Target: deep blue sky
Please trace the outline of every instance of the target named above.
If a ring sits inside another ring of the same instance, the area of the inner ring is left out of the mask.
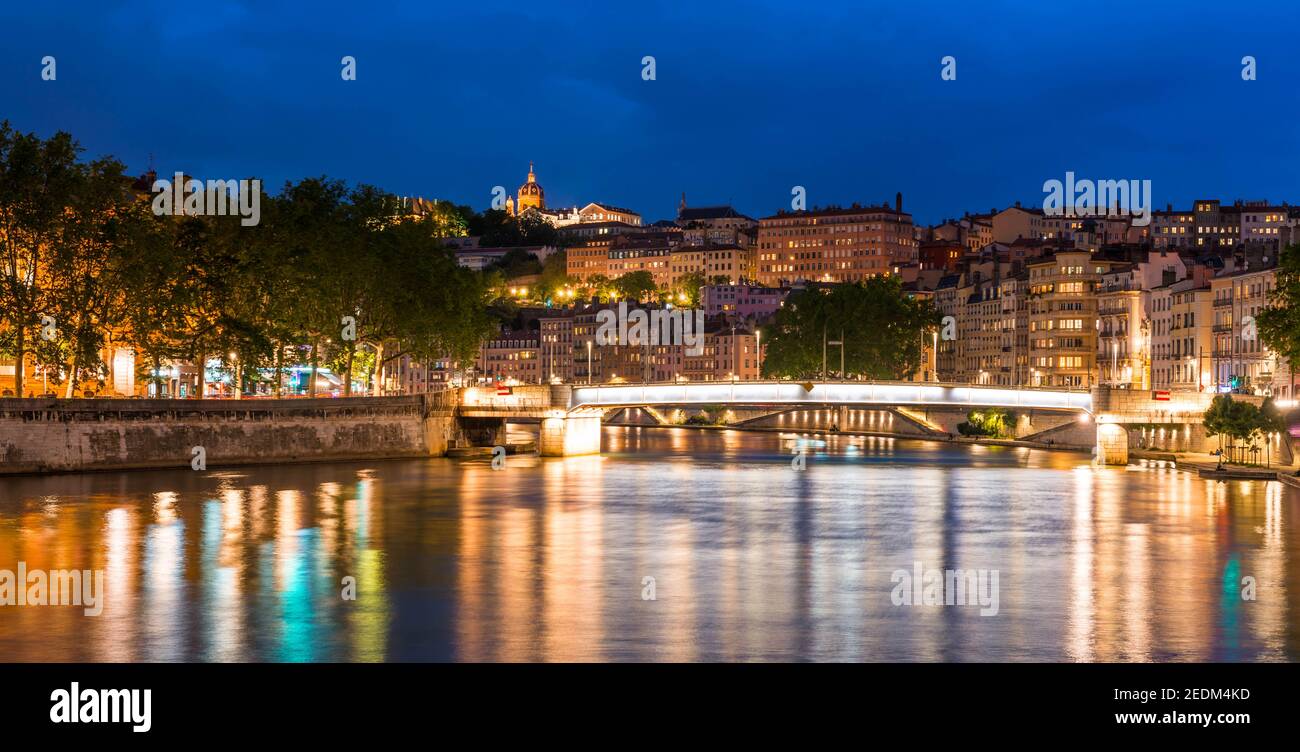
[[[1152,179],[1155,204],[1186,206],[1199,196],[1300,202],[1300,13],[1294,0],[1229,4],[1010,2],[655,2],[316,2],[292,11],[275,2],[179,3],[172,1],[0,3],[0,118],[25,131],[69,130],[92,155],[113,154],[141,173],[152,153],[159,173],[181,169],[202,178],[261,176],[277,189],[284,180],[324,174],[393,191],[486,207],[496,184],[514,192],[534,159],[550,205],[599,200],[639,210],[649,221],[673,216],[682,190],[693,205],[730,202],[755,217],[789,206],[791,185],[806,186],[809,204],[892,201],[896,190],[923,223],[1021,200],[1042,204],[1042,182],[1073,169],[1079,177]],[[340,57],[357,57],[358,81],[340,80]],[[957,57],[957,81],[940,81],[940,58]],[[647,54],[657,58],[657,81],[642,81],[640,60]],[[1258,81],[1241,81],[1242,56],[1258,59]],[[40,59],[57,58],[58,81],[42,82]]]

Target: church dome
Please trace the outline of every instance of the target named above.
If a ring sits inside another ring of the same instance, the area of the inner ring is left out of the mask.
[[[537,182],[532,162],[530,166],[527,181],[518,189],[519,206],[521,210],[526,207],[535,207],[540,209],[545,207],[544,198],[544,190]]]

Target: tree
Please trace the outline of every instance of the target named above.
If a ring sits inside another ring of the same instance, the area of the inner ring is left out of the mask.
[[[1245,450],[1262,438],[1267,446],[1269,434],[1287,431],[1286,419],[1270,398],[1266,398],[1260,406],[1244,401],[1235,401],[1226,393],[1215,397],[1203,416],[1203,425],[1207,433],[1221,437],[1220,443],[1225,455],[1231,461],[1245,458],[1238,454],[1238,449]],[[1222,437],[1229,439],[1225,447]],[[1238,447],[1238,440],[1243,444]]]
[[[480,214],[471,215],[467,220],[468,234],[480,236],[480,245],[484,247],[550,246],[559,245],[558,230],[540,215],[532,211],[525,211],[519,216],[513,217],[503,210],[489,209]]]
[[[109,373],[101,355],[122,319],[127,300],[124,294],[124,273],[133,255],[129,243],[134,236],[131,225],[149,221],[150,209],[127,189],[123,165],[109,157],[79,166],[77,182],[61,233],[49,249],[50,311],[59,322],[58,336],[68,360],[58,361],[67,374],[65,398],[72,398],[80,378],[89,377],[99,380]]]
[[[693,308],[700,307],[700,289],[707,284],[705,277],[701,272],[690,272],[679,278],[675,289],[677,303]]]
[[[820,376],[824,369],[838,371],[842,356],[845,371],[840,377],[863,377],[873,379],[896,379],[909,377],[921,364],[921,334],[939,324],[939,315],[930,302],[905,295],[897,278],[874,277],[863,282],[838,284],[826,292],[816,289],[805,289],[792,293],[764,334],[763,374],[770,377],[811,378]],[[844,342],[837,346],[825,344],[832,340]]]
[[[658,289],[653,276],[649,271],[638,271],[625,273],[614,280],[613,286],[620,297],[633,301],[639,301],[653,293]]]
[[[958,431],[962,436],[1010,437],[1014,436],[1014,428],[1016,421],[1016,414],[1003,408],[994,407],[982,410],[969,411],[966,422],[958,424]]]
[[[1292,364],[1300,364],[1300,245],[1291,245],[1281,252],[1276,273],[1276,285],[1269,295],[1269,306],[1256,316],[1257,329],[1264,344]]]
[[[485,267],[485,270],[500,270],[507,281],[511,279],[532,275],[540,275],[543,270],[543,266],[534,254],[527,251],[522,248],[512,248],[500,258]]]
[[[81,148],[68,133],[59,132],[46,141],[33,133],[25,134],[14,131],[7,120],[0,123],[0,317],[5,327],[5,348],[15,359],[15,395],[23,398],[25,367],[34,335],[49,331],[49,316],[54,304],[54,287],[50,262],[68,225],[76,191],[85,173],[76,160]]]

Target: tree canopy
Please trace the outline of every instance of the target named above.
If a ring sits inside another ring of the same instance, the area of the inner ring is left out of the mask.
[[[826,290],[809,288],[792,292],[770,326],[763,332],[764,350],[763,373],[764,377],[815,378],[822,374],[824,351],[826,371],[845,378],[896,379],[909,377],[921,366],[922,334],[938,325],[940,316],[931,302],[906,295],[898,278],[874,277],[862,282],[838,284]],[[842,341],[844,373],[840,374],[840,345],[828,345],[823,349],[823,341]]]

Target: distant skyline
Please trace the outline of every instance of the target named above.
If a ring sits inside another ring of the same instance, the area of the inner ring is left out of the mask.
[[[729,204],[756,218],[789,208],[791,187],[806,187],[808,206],[893,203],[897,191],[919,224],[1043,199],[1042,183],[1071,171],[1088,179],[1151,179],[1154,206],[1188,208],[1196,197],[1300,202],[1294,171],[1300,157],[1300,57],[1293,52],[1300,9],[1281,1],[1197,9],[1185,3],[1097,4],[1080,13],[1074,6],[1028,2],[891,4],[766,2],[642,3],[627,7],[562,2],[470,4],[321,2],[307,12],[242,1],[201,8],[149,0],[145,2],[69,2],[57,8],[9,2],[0,8],[0,116],[20,131],[73,133],[91,158],[111,153],[138,175],[152,162],[160,174],[180,169],[201,178],[262,177],[276,193],[284,181],[319,175],[487,209],[498,184],[512,196],[533,162],[550,207],[602,202],[639,211],[648,222],[674,217],[683,191],[690,206]],[[345,54],[357,59],[357,81],[339,77]],[[941,58],[956,57],[957,80],[942,81]],[[40,79],[45,55],[57,60],[57,81]],[[1242,59],[1257,60],[1257,81],[1242,81]],[[642,58],[655,57],[656,81],[642,80]]]

